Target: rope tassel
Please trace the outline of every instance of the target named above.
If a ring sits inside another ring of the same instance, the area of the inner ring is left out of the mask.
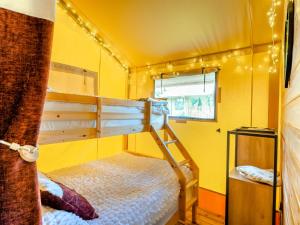
[[[3,140],[0,140],[0,144],[2,144],[8,146],[11,150],[18,151],[20,155],[20,157],[24,160],[28,162],[35,162],[38,158],[39,154],[39,150],[38,147],[33,146],[29,145],[26,145],[22,146],[16,143],[10,143]]]

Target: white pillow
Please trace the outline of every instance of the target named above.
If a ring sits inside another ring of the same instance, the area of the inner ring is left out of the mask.
[[[72,213],[61,210],[56,210],[49,207],[42,206],[43,217],[42,222],[43,225],[59,225],[57,224],[64,225],[88,225],[88,223],[79,217]]]
[[[63,190],[62,189],[59,185],[52,181],[44,174],[40,172],[38,172],[38,177],[39,189],[42,191],[47,191],[56,196],[60,198],[62,198],[63,194]]]

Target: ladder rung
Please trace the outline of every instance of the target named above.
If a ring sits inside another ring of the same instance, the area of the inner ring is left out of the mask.
[[[185,188],[187,189],[197,184],[198,183],[198,179],[194,179],[190,181],[186,184]]]
[[[182,166],[187,164],[191,161],[187,159],[184,160],[178,163],[179,166]]]
[[[169,140],[171,141],[167,141],[163,142],[167,145],[170,144],[177,142],[177,140]]]
[[[186,206],[186,210],[190,209],[197,200],[197,197],[192,198],[189,202],[187,202]]]

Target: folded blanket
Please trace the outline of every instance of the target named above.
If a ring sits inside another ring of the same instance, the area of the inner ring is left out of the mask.
[[[241,175],[250,180],[254,181],[268,184],[272,186],[273,184],[274,177],[274,173],[272,169],[267,169],[269,170],[259,168],[254,166],[239,166],[235,169],[237,169]],[[277,181],[277,186],[280,182],[280,180],[278,176]]]
[[[151,102],[153,103],[155,107],[153,107],[152,112],[158,114],[168,114],[170,113],[168,108],[168,104],[166,100],[159,99],[155,99],[150,97],[148,98],[143,98],[137,99],[140,101]]]

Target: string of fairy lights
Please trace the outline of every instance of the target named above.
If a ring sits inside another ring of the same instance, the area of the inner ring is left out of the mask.
[[[270,46],[269,53],[271,56],[272,64],[269,70],[270,73],[276,73],[277,71],[277,64],[279,60],[279,47],[275,45],[275,42],[278,37],[278,34],[275,33],[275,29],[274,29],[276,22],[277,12],[278,8],[281,4],[281,1],[279,0],[272,0],[271,6],[268,12],[267,13],[269,25],[271,27],[272,35],[272,45]]]
[[[111,46],[99,33],[95,26],[91,24],[91,22],[83,16],[83,14],[78,12],[72,4],[71,2],[63,0],[57,0],[57,4],[75,21],[78,26],[79,26],[94,40],[104,49],[115,59],[117,63],[119,63],[124,70],[128,72],[129,70],[129,65],[127,61],[128,60],[123,59]]]
[[[152,75],[153,79],[158,79],[158,73],[173,72],[176,76],[176,69],[178,65],[180,66],[184,65],[186,70],[191,69],[197,67],[220,67],[224,64],[231,58],[244,55],[251,54],[251,47],[241,49],[231,50],[221,53],[211,54],[207,56],[199,55],[194,57],[183,59],[167,62],[138,67],[135,71],[146,71],[146,73]],[[279,35],[275,31],[276,19],[278,12],[279,8],[281,5],[281,0],[272,0],[270,8],[267,13],[268,23],[271,29],[272,38],[270,43],[264,51],[268,51],[268,56],[263,58],[263,62],[259,63],[257,66],[258,69],[262,69],[266,67],[269,73],[277,73],[278,70],[279,54],[280,47],[279,42]],[[236,70],[239,72],[246,71],[252,71],[254,70],[253,66],[248,64],[244,65],[241,64],[236,66]]]
[[[146,71],[147,74],[155,75],[159,72],[172,72],[176,75],[176,71],[175,66],[185,65],[184,66],[186,70],[198,67],[221,67],[232,57],[244,55],[251,53],[251,48],[243,48],[245,49],[231,50],[221,53],[206,55],[200,55],[185,59],[178,60],[138,67],[135,71],[140,71],[138,70]],[[116,62],[120,64],[124,70],[129,71],[129,63],[117,53],[105,39],[100,35],[95,26],[79,12],[75,8],[70,1],[62,0],[57,0],[58,5],[75,21],[77,25],[81,27],[81,28],[116,60]],[[277,73],[277,65],[279,61],[279,53],[280,47],[278,44],[279,35],[275,33],[276,17],[277,19],[278,9],[281,4],[281,0],[272,0],[270,8],[267,13],[268,22],[271,29],[272,37],[271,43],[268,47],[268,55],[270,56],[264,58],[264,62],[267,63],[270,61],[268,71],[271,73]],[[249,65],[238,65],[237,70],[251,71],[255,68]],[[261,63],[257,66],[260,70],[263,66]]]

